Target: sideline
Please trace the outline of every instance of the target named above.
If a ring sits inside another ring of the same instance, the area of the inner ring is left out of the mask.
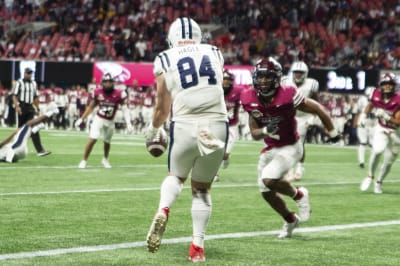
[[[145,241],[141,241],[139,242],[124,243],[109,245],[85,246],[79,247],[38,251],[4,254],[0,254],[0,260],[33,258],[43,256],[53,256],[65,254],[78,253],[90,252],[107,251],[128,248],[134,248],[147,246]],[[296,233],[305,233],[343,230],[361,228],[396,225],[400,225],[400,220],[394,220],[390,221],[386,221],[365,223],[359,223],[339,225],[309,227],[296,229]],[[211,235],[207,236],[207,240],[241,238],[276,235],[281,231],[275,230],[273,231],[243,232]],[[192,241],[192,237],[179,237],[181,238],[164,239],[162,244],[169,244],[186,243]]]

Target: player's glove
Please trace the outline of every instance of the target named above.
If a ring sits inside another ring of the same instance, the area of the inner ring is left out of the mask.
[[[151,122],[145,133],[146,142],[147,141],[151,141],[156,138],[157,134],[158,134],[159,128],[154,128],[152,124]]]
[[[273,139],[279,140],[280,138],[281,137],[277,134],[276,133],[278,132],[279,128],[277,123],[272,122],[270,123],[269,123],[262,129],[262,133],[267,136]]]
[[[380,108],[378,108],[375,113],[376,117],[377,117],[385,121],[389,121],[391,119],[391,115],[388,114],[384,109]]]
[[[339,135],[336,129],[332,129],[332,130],[328,132],[329,140],[329,142],[336,143],[341,139],[340,133]]]
[[[80,118],[76,120],[75,125],[75,127],[78,131],[79,130],[82,123],[83,123],[83,119]]]
[[[367,118],[366,114],[363,111],[359,116],[357,125],[359,126],[357,127],[365,127]]]

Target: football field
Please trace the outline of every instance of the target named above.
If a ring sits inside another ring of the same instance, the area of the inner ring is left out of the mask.
[[[187,258],[192,229],[190,212],[191,204],[191,192],[187,184],[171,210],[169,220],[160,250],[154,254],[147,251],[145,243],[146,235],[158,205],[160,184],[167,173],[166,154],[158,158],[150,157],[144,146],[144,137],[114,134],[109,160],[113,167],[105,170],[101,165],[102,141],[96,144],[88,161],[88,169],[77,169],[88,137],[87,133],[72,131],[41,131],[42,144],[53,153],[46,157],[36,157],[31,140],[29,144],[30,151],[27,158],[15,164],[0,163],[0,265],[189,265]],[[359,185],[367,171],[358,167],[356,147],[341,147],[329,145],[306,145],[305,176],[295,185],[308,187],[312,209],[311,219],[296,229],[291,239],[280,240],[276,237],[284,221],[267,205],[258,192],[256,167],[262,143],[253,141],[238,141],[234,149],[229,167],[220,171],[220,181],[215,183],[212,190],[213,212],[208,226],[205,244],[206,265],[400,265],[400,162],[398,157],[383,185],[383,194],[375,195],[371,188],[366,192],[359,191]],[[0,140],[9,134],[11,129],[0,129]],[[291,209],[297,210],[293,200],[286,198]]]

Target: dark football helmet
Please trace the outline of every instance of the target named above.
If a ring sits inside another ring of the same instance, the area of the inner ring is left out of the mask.
[[[379,85],[382,93],[384,97],[389,98],[390,98],[394,95],[397,83],[397,78],[395,74],[390,72],[386,72],[388,73],[383,73],[380,78]]]
[[[280,86],[280,80],[282,76],[282,67],[278,61],[271,57],[258,60],[254,68],[252,77],[253,79],[253,85],[256,91],[259,98],[265,98],[265,99],[273,97]]]
[[[223,84],[224,94],[226,95],[230,94],[228,93],[232,90],[234,83],[235,76],[234,78],[234,76],[229,70],[225,69],[223,73]]]
[[[114,79],[110,73],[107,73],[103,75],[102,80],[102,85],[103,91],[107,94],[112,93],[114,89]]]

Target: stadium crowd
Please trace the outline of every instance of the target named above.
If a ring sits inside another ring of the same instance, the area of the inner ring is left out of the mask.
[[[206,41],[217,46],[222,50],[227,64],[253,64],[255,59],[261,56],[272,55],[285,67],[289,67],[294,60],[299,59],[311,67],[320,66],[338,66],[345,64],[359,68],[400,69],[399,24],[400,0],[379,1],[367,0],[363,1],[355,0],[338,1],[334,0],[276,1],[268,1],[252,0],[248,2],[231,0],[219,1],[200,0],[182,1],[178,0],[162,1],[126,0],[122,1],[76,0],[63,1],[59,0],[41,1],[0,1],[0,58],[26,58],[65,61],[118,60],[131,61],[153,61],[155,55],[166,48],[165,38],[168,27],[175,18],[181,16],[189,16],[202,24],[222,25],[225,31],[213,32],[205,32]],[[32,26],[33,22],[46,22],[49,27],[41,29]]]

